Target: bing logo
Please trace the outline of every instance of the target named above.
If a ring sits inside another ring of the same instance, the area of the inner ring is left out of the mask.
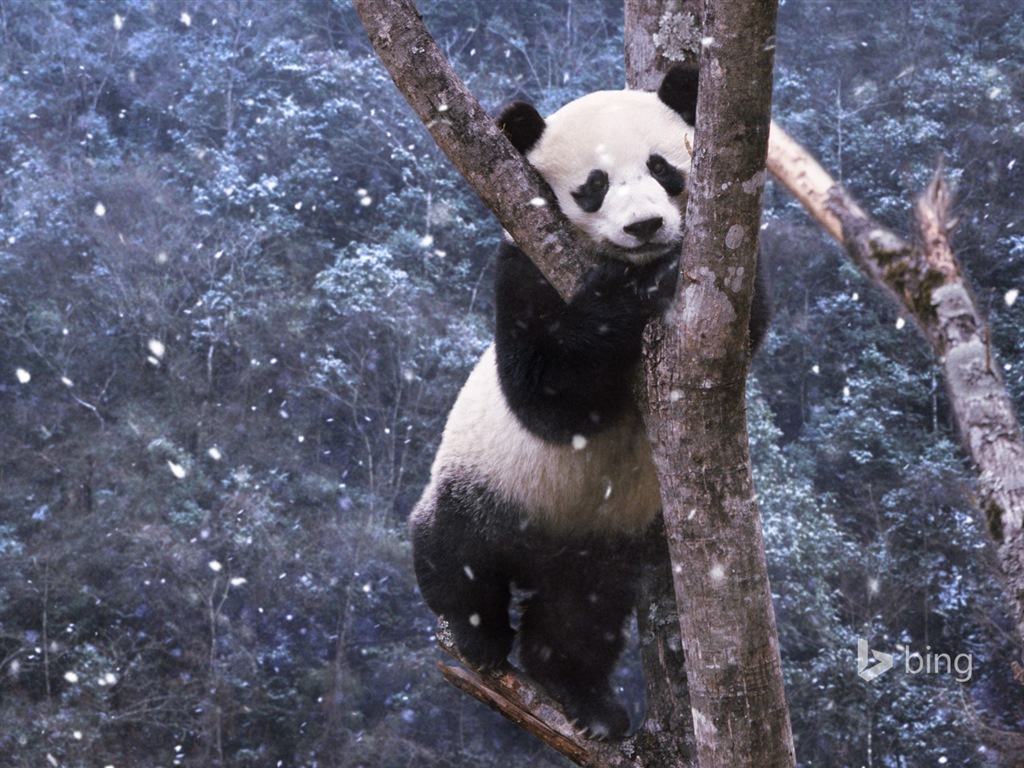
[[[927,646],[924,654],[911,651],[909,646],[897,645],[897,650],[905,654],[903,669],[906,674],[914,675],[921,674],[956,674],[956,680],[961,683],[970,681],[973,670],[973,658],[971,654],[962,653],[952,657],[946,653],[931,653],[931,646]],[[894,667],[895,655],[870,649],[866,639],[858,639],[857,673],[865,682],[871,682]]]

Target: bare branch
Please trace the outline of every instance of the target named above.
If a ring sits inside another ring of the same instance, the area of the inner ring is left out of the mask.
[[[941,162],[935,173],[932,181],[917,201],[917,215],[923,247],[924,255],[931,267],[949,278],[959,276],[959,268],[950,241],[951,234],[956,225],[956,220],[949,221],[949,208],[951,204],[951,195],[942,175]]]
[[[1024,637],[1024,440],[1013,403],[1007,391],[992,350],[987,325],[975,301],[949,239],[955,223],[949,218],[950,195],[939,171],[917,204],[920,248],[871,219],[807,152],[773,125],[769,157],[770,170],[847,250],[852,261],[902,309],[916,320],[942,364],[946,386],[963,447],[974,464],[978,482],[979,499],[1006,583],[1004,590],[1015,612],[1018,638]]]
[[[829,207],[829,193],[835,183],[821,165],[798,143],[773,120],[770,132],[767,168],[772,174],[806,209],[832,237],[843,243],[842,223]],[[859,214],[864,214],[850,201]]]
[[[453,686],[476,699],[533,735],[579,766],[600,766],[604,768],[639,768],[644,764],[634,757],[628,756],[632,751],[629,739],[614,745],[585,738],[578,733],[556,702],[539,689],[533,681],[508,664],[498,671],[487,673],[476,671],[459,653],[445,619],[439,616],[437,635],[439,647],[462,664],[465,668],[439,664],[442,676]]]

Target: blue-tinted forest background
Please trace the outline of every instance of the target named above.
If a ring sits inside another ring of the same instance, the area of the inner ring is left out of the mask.
[[[413,581],[405,520],[425,481],[447,409],[491,331],[493,253],[500,230],[434,146],[380,67],[350,6],[341,0],[0,0],[0,764],[12,766],[562,766],[547,749],[440,682],[432,622]],[[923,340],[781,189],[768,186],[763,232],[777,317],[749,384],[753,449],[798,754],[804,766],[1011,766],[1021,758],[1022,690],[1009,671],[1015,648],[938,370]],[[779,13],[775,117],[886,224],[907,231],[911,199],[928,181],[940,155],[958,196],[956,246],[991,323],[995,352],[1018,408],[1024,405],[1024,214],[1024,9],[1018,0],[892,0],[873,2],[785,0]],[[623,85],[623,11],[617,0],[422,0],[419,8],[457,70],[489,110],[522,96],[548,111],[585,92]],[[857,638],[881,647],[973,655],[972,678],[893,672],[868,685],[854,674]],[[642,687],[629,669],[620,682],[635,703]]]

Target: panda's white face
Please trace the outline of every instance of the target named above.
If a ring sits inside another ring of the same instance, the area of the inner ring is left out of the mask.
[[[637,263],[647,262],[679,244],[690,168],[693,128],[653,93],[630,91],[607,91],[591,93],[566,105],[549,117],[538,141],[525,155],[553,189],[562,212],[595,244],[603,255]]]

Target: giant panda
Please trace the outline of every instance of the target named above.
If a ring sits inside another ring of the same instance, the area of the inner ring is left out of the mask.
[[[447,618],[460,653],[478,668],[493,668],[504,663],[518,634],[518,659],[524,670],[558,700],[584,734],[598,738],[619,738],[629,729],[629,717],[608,683],[623,646],[625,626],[633,608],[641,565],[640,541],[660,509],[659,489],[649,444],[632,390],[647,321],[665,310],[674,295],[696,106],[697,70],[679,67],[667,74],[658,92],[604,91],[584,95],[544,119],[529,103],[515,102],[497,118],[502,131],[550,186],[564,215],[583,233],[600,261],[566,304],[522,251],[511,242],[501,244],[497,263],[495,339],[468,378],[449,415],[428,485],[409,518],[415,570],[421,592],[430,609]],[[752,308],[751,339],[756,347],[764,334],[768,309],[761,284]],[[517,631],[509,624],[513,584],[523,597]]]

